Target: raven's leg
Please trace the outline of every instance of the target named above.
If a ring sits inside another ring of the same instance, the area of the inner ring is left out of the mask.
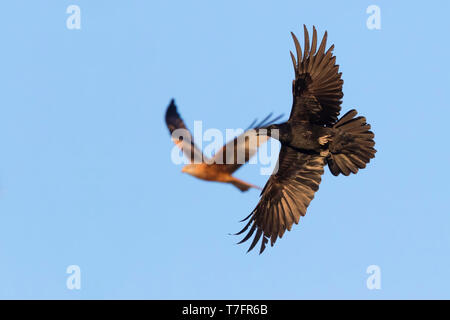
[[[330,151],[327,149],[325,150],[320,151],[320,156],[324,157],[328,157],[330,155]]]
[[[332,141],[331,135],[326,135],[318,138],[318,142],[322,147],[331,141]],[[320,156],[324,157],[328,157],[330,154],[330,152],[327,147],[327,149],[323,150],[320,151]]]
[[[324,135],[326,136],[322,136],[318,138],[318,142],[320,145],[324,145],[331,141],[332,141],[331,135]]]

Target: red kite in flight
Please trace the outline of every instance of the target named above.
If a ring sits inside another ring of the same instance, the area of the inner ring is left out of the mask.
[[[182,171],[202,180],[230,183],[238,188],[243,192],[253,188],[262,189],[257,186],[245,182],[231,175],[251,158],[257,151],[258,147],[269,139],[269,136],[257,136],[254,130],[273,123],[282,117],[282,115],[270,120],[271,114],[255,126],[256,119],[243,134],[223,146],[212,159],[208,159],[196,145],[193,140],[192,135],[186,127],[178,112],[173,98],[166,111],[165,120],[173,141],[183,152],[186,157],[190,160],[190,163],[184,166]],[[250,130],[254,131],[254,140],[250,142]],[[177,136],[177,130],[181,135]],[[227,153],[227,149],[233,151]]]
[[[370,131],[371,127],[366,121],[365,117],[357,116],[356,110],[351,110],[338,120],[343,96],[342,88],[343,82],[333,51],[334,45],[326,51],[327,32],[318,46],[316,30],[314,26],[311,47],[308,31],[304,25],[304,48],[303,53],[296,36],[292,33],[298,59],[290,52],[296,75],[292,85],[293,103],[289,120],[279,125],[270,125],[264,128],[267,135],[271,135],[272,130],[277,130],[281,148],[278,161],[278,171],[272,174],[262,191],[260,200],[253,212],[244,220],[250,219],[245,227],[238,234],[249,231],[240,244],[255,235],[248,251],[251,251],[262,237],[260,253],[263,252],[269,239],[272,247],[277,239],[282,237],[286,230],[290,231],[294,223],[298,224],[300,217],[305,216],[307,208],[319,187],[324,168],[327,164],[332,174],[336,176],[340,174],[347,176],[351,173],[355,174],[375,157],[374,134]]]

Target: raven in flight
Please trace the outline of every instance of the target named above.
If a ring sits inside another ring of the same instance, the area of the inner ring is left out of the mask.
[[[326,52],[327,31],[318,47],[316,30],[314,26],[311,45],[306,25],[304,28],[304,48],[303,52],[295,35],[291,33],[296,48],[297,58],[290,52],[296,75],[292,85],[293,103],[290,117],[287,122],[277,125],[269,125],[257,131],[259,135],[268,135],[276,138],[275,131],[282,146],[280,152],[278,162],[278,170],[272,174],[262,191],[260,201],[250,215],[242,221],[248,220],[248,222],[238,235],[248,231],[241,244],[255,235],[248,251],[252,250],[262,237],[260,252],[262,254],[270,238],[271,247],[276,242],[277,238],[281,238],[286,230],[290,231],[294,223],[298,224],[300,216],[305,216],[307,208],[319,187],[324,168],[327,164],[332,174],[336,176],[340,174],[347,176],[351,173],[356,174],[359,169],[363,169],[376,154],[374,136],[364,117],[356,117],[356,110],[351,110],[338,120],[343,96],[342,88],[343,82],[333,51],[334,44]]]
[[[256,136],[255,130],[268,125],[280,119],[282,115],[270,120],[272,114],[270,114],[258,124],[256,119],[243,134],[223,146],[212,159],[208,159],[196,145],[193,140],[192,135],[185,125],[177,110],[174,100],[172,99],[167,109],[165,117],[166,124],[174,142],[183,152],[186,157],[190,160],[190,163],[184,166],[182,171],[202,180],[230,183],[243,192],[253,188],[262,189],[257,186],[247,183],[231,175],[251,158],[257,151],[258,147],[270,138],[267,136]],[[251,139],[252,134],[255,139]]]

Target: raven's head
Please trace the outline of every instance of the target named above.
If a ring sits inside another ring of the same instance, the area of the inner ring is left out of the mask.
[[[265,135],[270,136],[270,137],[280,141],[282,143],[289,143],[290,135],[289,125],[287,123],[284,123],[280,124],[273,124],[258,130],[257,129],[258,135]]]

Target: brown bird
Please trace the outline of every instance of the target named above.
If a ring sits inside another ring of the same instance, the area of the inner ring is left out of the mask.
[[[243,134],[223,146],[212,159],[208,159],[196,145],[193,140],[192,135],[185,125],[177,110],[174,100],[172,99],[167,109],[165,117],[166,124],[174,142],[183,152],[185,156],[189,159],[190,163],[184,166],[182,171],[202,180],[230,183],[243,192],[253,188],[261,189],[260,187],[250,184],[235,177],[232,174],[251,158],[257,151],[258,147],[267,141],[271,137],[267,136],[256,136],[255,130],[268,125],[280,119],[282,115],[270,120],[272,114],[270,114],[263,120],[259,123],[255,125],[256,119]],[[226,153],[229,148],[233,148],[231,152]],[[255,139],[251,139],[252,133]]]
[[[319,187],[326,163],[333,175],[356,173],[365,166],[376,154],[374,136],[364,117],[356,117],[357,111],[351,110],[338,121],[343,95],[341,73],[332,52],[334,45],[325,51],[327,36],[326,32],[318,47],[317,34],[314,26],[311,47],[308,31],[304,25],[304,48],[303,53],[296,36],[292,33],[297,53],[297,58],[291,53],[295,74],[295,79],[292,84],[293,102],[290,117],[287,122],[277,125],[271,125],[262,129],[258,134],[268,134],[275,138],[275,132],[281,144],[277,171],[272,174],[261,193],[261,198],[255,209],[245,220],[249,219],[248,223],[238,234],[249,231],[240,244],[255,235],[248,251],[251,251],[262,237],[260,253],[263,252],[270,238],[272,247],[277,239],[282,237],[286,230],[290,231],[294,223],[298,224],[300,217],[305,216],[307,208]]]

